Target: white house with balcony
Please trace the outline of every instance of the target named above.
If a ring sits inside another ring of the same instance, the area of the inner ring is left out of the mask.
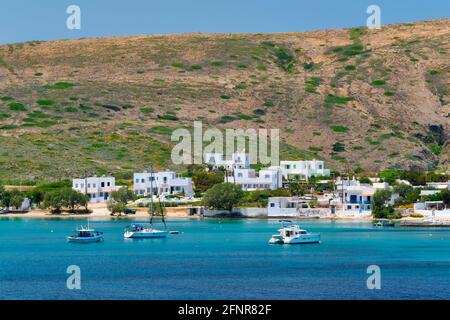
[[[242,190],[246,191],[263,190],[274,190],[278,189],[282,187],[282,175],[280,169],[277,167],[272,167],[265,169],[261,169],[258,174],[252,169],[234,169],[233,174],[225,177],[224,181],[236,184],[240,186]]]
[[[319,177],[320,176],[330,176],[330,170],[325,168],[324,161],[316,160],[309,161],[280,161],[280,165],[283,177],[287,180],[291,179],[295,179],[306,180],[313,176]]]
[[[100,177],[94,176],[92,177],[73,179],[73,183],[72,188],[77,191],[84,194],[88,195],[91,203],[97,203],[106,202],[109,200],[111,192],[119,190],[121,187],[115,185],[115,177]]]
[[[338,215],[361,216],[370,216],[372,213],[372,200],[374,195],[377,190],[388,190],[392,191],[393,189],[388,183],[384,183],[362,184],[358,181],[353,179],[354,180],[340,180],[337,184],[337,189],[338,197],[330,202],[332,213]],[[393,204],[398,195],[397,194],[393,194],[388,204]]]
[[[226,159],[224,155],[220,153],[205,153],[204,158],[205,163],[211,165],[215,169],[222,167],[230,171],[236,169],[245,169],[250,168],[250,155],[242,152],[237,153],[233,153],[230,159]]]
[[[145,171],[141,173],[134,173],[133,179],[134,183],[134,193],[139,196],[160,195],[169,195],[184,194],[187,196],[191,196],[194,194],[193,189],[192,179],[190,178],[177,177],[176,173],[172,171],[156,172],[153,173]]]

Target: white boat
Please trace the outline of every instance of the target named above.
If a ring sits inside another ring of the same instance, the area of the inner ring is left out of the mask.
[[[129,227],[125,229],[124,236],[126,238],[132,238],[136,239],[141,238],[164,238],[167,236],[168,232],[165,230],[159,230],[155,229],[150,225],[151,226],[146,226],[139,224],[134,224]]]
[[[153,215],[155,211],[153,204],[153,180],[152,171],[150,167],[150,182],[151,180],[150,194],[151,194],[149,211],[150,217],[149,225],[138,224],[134,224],[126,228],[124,234],[124,238],[131,239],[156,238],[165,238],[168,234],[168,230],[158,230],[153,228]],[[166,228],[164,217],[164,210],[161,204],[161,201],[159,201],[159,207],[162,218],[165,228]]]
[[[83,243],[87,243],[98,242],[103,241],[103,232],[96,231],[93,229],[82,227],[81,227],[76,230],[76,234],[67,237],[67,241],[70,242]]]
[[[309,233],[307,230],[301,229],[299,225],[294,225],[286,226],[282,225],[284,226],[278,230],[280,234],[273,235],[269,241],[270,244],[305,244],[320,243],[320,234],[316,233]]]

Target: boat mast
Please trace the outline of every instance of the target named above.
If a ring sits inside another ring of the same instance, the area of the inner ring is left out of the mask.
[[[152,227],[153,217],[153,183],[153,177],[152,166],[150,165],[150,199],[150,224]]]

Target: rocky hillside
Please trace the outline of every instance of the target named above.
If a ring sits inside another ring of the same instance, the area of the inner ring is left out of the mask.
[[[113,172],[121,177],[144,168],[151,162],[159,168],[170,167],[170,132],[177,127],[191,127],[194,120],[203,120],[205,126],[224,128],[279,128],[282,136],[282,153],[284,158],[323,158],[336,170],[349,170],[360,168],[373,171],[388,168],[418,168],[429,169],[449,167],[450,108],[449,103],[450,41],[450,19],[384,26],[382,30],[372,31],[361,28],[298,33],[256,34],[196,34],[122,37],[41,42],[37,41],[0,46],[0,180],[48,180],[69,177],[85,172],[101,174]]]

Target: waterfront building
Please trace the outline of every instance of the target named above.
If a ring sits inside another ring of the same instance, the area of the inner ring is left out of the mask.
[[[261,169],[257,175],[255,169],[234,169],[230,176],[228,173],[225,177],[224,182],[230,182],[236,184],[240,186],[242,190],[246,191],[263,190],[274,190],[278,189],[282,187],[282,177],[281,170],[277,167],[270,167],[265,169]]]
[[[352,180],[341,180],[337,181],[337,189],[338,197],[330,202],[332,213],[343,215],[368,216],[372,214],[372,200],[374,195],[377,190],[388,190],[392,191],[393,189],[388,183],[384,182],[373,183],[372,185],[368,184],[363,184],[353,178]],[[394,204],[396,198],[398,198],[398,194],[392,194],[389,204]]]
[[[134,193],[139,196],[148,196],[152,194],[155,195],[169,195],[184,194],[191,197],[194,193],[192,179],[190,178],[177,177],[176,173],[172,171],[155,172],[153,173],[145,171],[140,173],[134,173],[133,180],[134,181],[133,186]]]
[[[115,186],[115,177],[108,177],[104,176],[100,177],[94,176],[93,177],[81,178],[73,179],[72,188],[77,191],[81,193],[85,194],[89,196],[90,202],[95,203],[107,202],[109,200],[111,192],[119,190],[121,187]]]
[[[443,201],[427,201],[423,202],[419,202],[414,204],[414,212],[415,214],[419,214],[425,217],[430,218],[443,218],[447,219],[450,218],[450,208],[447,207]]]
[[[316,160],[310,161],[280,161],[280,167],[282,172],[283,178],[287,180],[294,179],[306,180],[313,176],[317,177],[326,176],[330,176],[330,170],[325,168],[324,161]]]

